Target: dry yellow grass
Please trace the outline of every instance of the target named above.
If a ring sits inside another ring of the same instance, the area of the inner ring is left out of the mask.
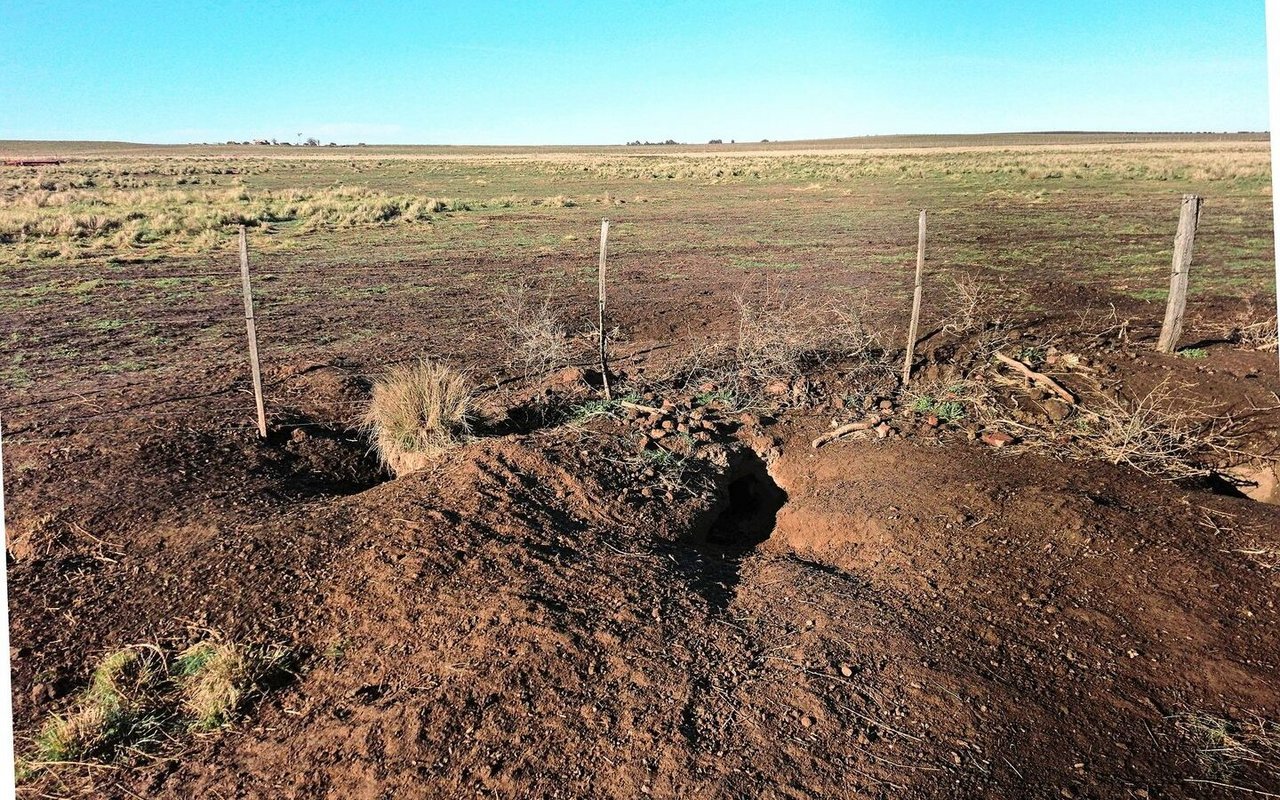
[[[468,382],[462,374],[442,364],[424,359],[412,364],[395,366],[374,385],[369,407],[364,417],[364,426],[382,463],[397,475],[403,475],[425,466],[434,456],[460,442],[468,434],[472,395]]]
[[[194,720],[192,727],[203,730],[213,729],[227,722],[252,685],[248,661],[239,648],[224,642],[205,641],[192,646],[179,655],[175,667],[185,709]]]

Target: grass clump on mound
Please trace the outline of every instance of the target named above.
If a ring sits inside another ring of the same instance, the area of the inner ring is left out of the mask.
[[[66,713],[52,716],[34,738],[31,756],[20,761],[19,777],[28,777],[41,769],[72,763],[113,761],[127,754],[143,754],[181,731],[208,731],[227,725],[248,700],[261,693],[287,672],[288,651],[280,648],[250,648],[212,636],[169,658],[159,646],[139,645],[114,651],[105,656],[93,671],[88,684]]]
[[[35,738],[35,758],[36,762],[53,763],[91,759],[110,759],[126,748],[141,749],[156,741],[171,714],[166,708],[164,696],[168,688],[168,677],[163,653],[156,648],[142,646],[117,650],[103,658],[94,671],[89,684],[72,709],[65,715],[52,717]]]
[[[364,423],[380,460],[395,474],[402,475],[423,467],[432,457],[457,444],[470,432],[471,388],[462,374],[442,364],[424,359],[415,363],[393,367],[385,377],[375,383]]]
[[[251,660],[243,649],[224,642],[203,641],[182,652],[175,661],[173,672],[181,692],[185,710],[193,720],[192,728],[198,730],[210,730],[224,725],[254,687]]]

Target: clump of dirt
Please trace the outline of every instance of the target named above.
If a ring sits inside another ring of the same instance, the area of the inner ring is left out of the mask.
[[[337,429],[353,427],[357,425],[369,402],[372,383],[369,379],[338,364],[330,363],[307,362],[288,366],[266,376],[272,395],[272,409],[282,408],[278,413],[285,423],[295,418],[303,424],[323,425]]]

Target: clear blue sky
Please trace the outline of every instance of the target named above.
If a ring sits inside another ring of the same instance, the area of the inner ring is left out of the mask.
[[[486,2],[186,2],[52,2],[0,0],[0,139],[104,139],[165,142],[308,136],[345,143],[615,143],[635,139],[696,141],[812,138],[870,134],[1064,130],[1267,130],[1264,0],[1159,0],[1051,2],[890,2]]]

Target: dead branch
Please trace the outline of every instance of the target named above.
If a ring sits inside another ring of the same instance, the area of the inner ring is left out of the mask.
[[[1076,401],[1073,395],[1050,377],[1031,369],[1019,361],[996,351],[993,355],[1001,362],[1018,371],[1031,381],[1042,385],[1054,392],[1065,402],[1071,405],[1075,405]]]
[[[869,430],[873,428],[881,422],[881,417],[874,416],[869,419],[840,426],[814,439],[811,446],[816,450],[823,445],[854,432]]]

